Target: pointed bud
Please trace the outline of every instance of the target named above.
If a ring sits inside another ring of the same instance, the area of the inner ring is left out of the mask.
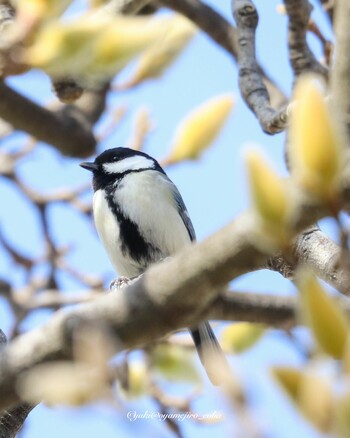
[[[18,0],[16,7],[18,17],[20,17],[20,20],[40,20],[44,18],[49,18],[56,17],[62,14],[72,1],[73,0]]]
[[[182,121],[177,129],[173,145],[168,157],[164,160],[165,164],[171,164],[186,160],[197,159],[210,144],[215,140],[223,126],[233,106],[233,97],[229,95],[221,95],[209,100],[193,111]]]
[[[101,375],[97,370],[86,364],[64,361],[38,365],[22,375],[18,385],[18,390],[23,398],[34,403],[39,403],[42,401],[49,405],[63,405],[78,406],[107,396],[110,390],[105,379],[105,375]]]
[[[274,250],[280,246],[287,244],[289,240],[289,228],[295,213],[293,192],[287,182],[277,175],[270,165],[257,150],[251,150],[246,153],[246,159],[248,175],[253,207],[256,223],[256,231],[258,234],[256,241],[266,249]]]
[[[187,45],[196,32],[196,28],[191,21],[179,15],[175,15],[172,19],[168,30],[164,37],[151,46],[142,53],[138,61],[134,72],[131,78],[124,84],[120,88],[126,89],[134,86],[147,79],[160,77],[166,68],[172,65],[177,58]]]
[[[99,8],[107,3],[107,0],[89,0],[89,5],[90,3],[91,8]]]
[[[54,76],[65,76],[78,77],[86,82],[99,81],[112,76],[123,67],[136,55],[158,39],[166,32],[168,19],[164,18],[154,20],[147,17],[133,17],[119,16],[111,18],[96,14],[87,16],[65,23],[57,21],[43,27],[38,33],[34,43],[25,53],[25,61],[33,66],[41,68]]]
[[[318,199],[330,199],[339,189],[341,166],[342,162],[340,141],[324,98],[316,82],[308,76],[298,82],[295,91],[296,104],[292,113],[290,131],[290,153],[292,174],[300,186],[308,193]]]
[[[278,224],[286,222],[288,211],[288,200],[284,181],[275,172],[272,168],[258,151],[251,150],[246,153],[246,160],[252,197],[255,208],[264,221]]]
[[[148,371],[145,363],[141,360],[131,360],[128,364],[127,384],[121,387],[121,392],[125,397],[127,399],[132,399],[141,397],[147,394],[149,387],[150,379]]]
[[[320,376],[316,376],[314,372],[307,371],[303,371],[290,367],[277,367],[273,369],[273,373],[278,382],[289,396],[300,413],[316,427],[323,432],[329,432],[331,424],[331,418],[333,399],[331,384],[328,380]]]
[[[24,55],[27,63],[35,67],[40,68],[54,76],[62,77],[79,75],[86,66],[90,56],[92,43],[99,33],[103,32],[105,25],[103,21],[94,20],[80,18],[82,19],[67,23],[62,23],[58,21],[53,21],[49,24],[41,28],[37,34],[33,45],[27,49]]]
[[[278,382],[282,387],[289,397],[295,402],[297,401],[299,395],[299,391],[300,385],[302,378],[302,373],[300,370],[290,367],[276,367],[272,370],[274,376]]]
[[[312,372],[308,371],[303,373],[302,379],[300,384],[299,397],[297,405],[302,414],[319,430],[324,433],[330,432],[333,401],[331,382],[324,377],[319,376]]]
[[[170,345],[159,345],[153,350],[151,358],[153,367],[163,376],[171,380],[182,380],[195,383],[199,382],[200,378],[197,370],[193,362],[193,356],[187,351],[185,349],[178,346]]]
[[[337,434],[336,436],[343,437],[350,437],[350,393],[348,387],[346,393],[339,397],[335,404],[334,408],[335,426],[335,430]]]
[[[243,322],[237,322],[239,323],[232,324],[226,327],[223,331],[221,338],[221,343],[223,348],[225,352],[241,353],[253,347],[260,339],[263,335],[266,327],[262,324],[258,324]]]
[[[345,374],[350,375],[350,336],[348,336],[347,339],[344,351],[342,366],[342,368]]]
[[[338,303],[330,297],[313,275],[307,272],[303,272],[297,284],[301,294],[302,315],[311,329],[318,344],[325,353],[336,359],[343,359],[345,352],[345,348],[349,331],[349,323],[343,310]]]
[[[98,81],[112,76],[126,66],[131,59],[141,52],[162,39],[166,33],[170,20],[167,16],[155,19],[147,17],[130,17],[120,15],[113,19],[111,23],[105,27],[104,32],[100,33],[91,48],[90,60],[87,68],[86,75],[90,81]]]

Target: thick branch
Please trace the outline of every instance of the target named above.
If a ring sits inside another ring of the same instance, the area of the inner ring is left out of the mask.
[[[14,11],[13,7],[10,3],[9,1],[1,1],[0,4],[0,31],[2,31],[6,25],[12,21],[14,16]]]
[[[238,53],[237,33],[235,28],[222,16],[207,4],[198,0],[161,0],[160,3],[185,16],[192,21],[203,31],[219,45],[223,48],[237,61]],[[271,96],[271,100],[275,107],[279,107],[286,103],[286,98],[282,91],[277,86],[268,76],[263,70],[261,66],[257,66],[263,81]]]
[[[171,331],[188,326],[193,326],[198,323],[199,313],[203,312],[217,296],[218,290],[230,280],[246,272],[253,266],[261,265],[264,255],[256,250],[249,237],[252,231],[245,215],[198,245],[189,247],[176,257],[153,267],[138,281],[127,288],[65,312],[57,312],[50,322],[43,327],[16,338],[4,351],[0,358],[0,410],[19,402],[19,397],[16,387],[16,381],[22,372],[42,362],[50,360],[72,359],[71,341],[73,328],[83,322],[100,321],[108,325],[125,347],[135,347],[165,335]]]
[[[271,134],[275,134],[282,131],[286,128],[287,120],[287,114],[286,107],[278,111],[271,107],[269,94],[263,80],[261,70],[256,60],[255,49],[255,33],[258,22],[258,16],[256,8],[251,0],[233,0],[233,12],[237,25],[238,53],[239,75],[239,84],[242,96],[249,107],[256,116],[264,132]]]
[[[350,42],[350,35],[349,31],[350,23],[350,2],[347,0],[338,0],[336,7],[335,16],[336,49],[334,66],[331,78],[331,85],[334,110],[337,116],[337,117],[347,135],[348,143],[350,140],[350,58],[349,54]]]
[[[116,334],[125,347],[134,347],[163,336],[173,330],[181,328],[186,321],[192,324],[196,323],[196,318],[190,318],[188,314],[188,307],[184,306],[185,313],[181,313],[181,305],[177,304],[177,309],[172,309],[169,300],[162,302],[163,296],[151,298],[146,294],[144,278],[127,288],[97,299],[94,303],[78,306],[73,310],[57,313],[45,326],[21,336],[15,340],[4,352],[0,358],[0,410],[19,402],[19,396],[17,392],[16,383],[22,372],[44,361],[72,359],[71,338],[72,327],[76,327],[80,324],[99,321],[109,326]],[[253,295],[249,297],[243,293],[225,294],[212,304],[206,314],[212,318],[244,320],[268,323],[273,322],[274,326],[290,327],[295,324],[295,302],[294,298]],[[151,282],[155,273],[149,272]]]
[[[290,62],[296,77],[303,73],[308,72],[319,74],[327,78],[328,74],[328,70],[317,61],[314,56],[307,43],[306,38],[308,29],[308,25],[312,7],[308,0],[284,0],[285,7],[289,18],[288,29],[288,43]]]
[[[245,321],[266,324],[270,326],[287,329],[296,325],[297,305],[297,297],[293,296],[281,296],[270,294],[259,294],[244,292],[228,292],[221,295],[211,304],[209,313],[206,312],[206,318],[214,320],[239,321]]]
[[[17,406],[5,412],[0,415],[0,438],[15,438],[22,427],[27,417],[31,411],[34,407],[33,405],[26,403],[22,403]]]
[[[100,91],[91,91],[87,92],[76,105],[68,105],[58,110],[54,111],[44,108],[18,93],[0,81],[0,117],[7,121],[16,129],[24,131],[41,141],[48,143],[55,147],[65,155],[79,157],[86,157],[90,155],[94,152],[96,144],[96,140],[92,132],[93,125],[98,119],[103,112],[105,100],[108,89],[107,87]]]
[[[231,280],[245,273],[260,267],[268,257],[254,246],[254,232],[255,224],[250,219],[250,212],[247,212],[203,242],[186,248],[176,256],[150,268],[141,279],[126,288],[90,303],[78,306],[74,309],[64,313],[59,312],[43,327],[16,338],[4,351],[0,358],[0,409],[6,408],[19,401],[19,395],[16,388],[16,381],[22,372],[38,364],[49,360],[72,359],[72,329],[82,322],[100,321],[108,325],[125,348],[138,346],[163,336],[176,329],[194,326],[203,318],[219,294],[221,289]],[[296,232],[325,215],[326,211],[314,206],[305,206],[300,209],[300,219],[296,225]]]
[[[238,49],[236,37],[236,29],[221,15],[208,5],[198,0],[162,0],[161,3],[165,6],[182,14],[192,21],[201,29],[211,37],[216,43],[227,51],[236,59]]]
[[[320,278],[346,296],[350,296],[350,280],[347,266],[344,265],[341,248],[320,230],[317,226],[314,226],[299,235],[296,239],[292,248],[292,257],[285,258],[283,254],[269,258],[266,267],[280,273],[287,278],[292,278],[296,269],[300,265],[305,265],[310,269]]]
[[[311,268],[316,275],[345,295],[350,296],[350,278],[348,270],[342,261],[342,249],[337,245],[327,236],[320,230],[314,227],[309,231],[301,234],[296,240],[293,250],[296,258],[299,264],[303,264]]]
[[[17,434],[22,427],[28,415],[34,406],[27,403],[21,403],[21,404],[7,411],[0,413],[0,438],[15,438]],[[0,328],[0,353],[6,342],[6,337]]]
[[[40,363],[51,360],[72,359],[72,336],[74,329],[82,323],[100,323],[109,327],[124,348],[130,348],[142,345],[165,335],[171,331],[185,327],[192,327],[209,314],[214,318],[211,308],[221,291],[229,281],[243,274],[260,268],[269,257],[254,245],[255,222],[251,220],[251,212],[248,211],[203,242],[187,247],[173,258],[151,267],[142,277],[126,288],[65,312],[57,312],[46,325],[16,338],[9,346],[5,347],[0,357],[0,409],[7,409],[20,401],[20,397],[16,384],[20,374]],[[296,234],[327,215],[327,210],[319,206],[304,204],[297,209],[299,216],[292,231]],[[350,184],[348,180],[344,190],[345,206],[349,207],[348,189]],[[221,314],[216,316],[222,316],[226,306],[221,306]],[[287,312],[286,318],[290,320],[291,314]],[[239,313],[237,308],[236,320]]]

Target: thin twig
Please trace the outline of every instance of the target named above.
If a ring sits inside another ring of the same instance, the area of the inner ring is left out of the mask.
[[[336,0],[318,0],[319,2],[323,7],[323,9],[326,13],[327,14],[331,24],[333,24],[335,1]]]
[[[135,150],[142,150],[145,144],[148,135],[151,131],[153,127],[150,118],[149,112],[146,108],[142,108],[136,112],[134,121],[134,125],[130,139],[127,142],[127,146]]]
[[[331,65],[332,59],[331,59],[334,48],[332,41],[328,40],[323,34],[316,22],[310,19],[308,25],[308,31],[314,34],[319,40],[322,46],[324,58],[325,62],[328,68]]]

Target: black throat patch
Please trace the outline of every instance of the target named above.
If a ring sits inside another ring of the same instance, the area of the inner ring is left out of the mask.
[[[122,252],[124,255],[129,257],[135,264],[139,266],[140,274],[146,270],[148,266],[161,260],[164,256],[161,251],[143,238],[137,225],[129,217],[125,216],[119,205],[116,204],[114,196],[115,191],[120,183],[122,179],[118,181],[114,181],[114,184],[111,184],[104,188],[108,205],[116,218],[120,229],[120,240]],[[126,171],[123,176],[127,173]]]

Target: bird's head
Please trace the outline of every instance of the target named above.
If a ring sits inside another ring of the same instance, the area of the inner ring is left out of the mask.
[[[93,173],[93,180],[94,190],[103,189],[108,185],[123,178],[127,174],[133,172],[138,172],[148,170],[156,170],[163,173],[162,169],[156,160],[145,153],[127,148],[119,147],[117,148],[109,149],[97,156],[94,162],[84,162],[79,165]]]

